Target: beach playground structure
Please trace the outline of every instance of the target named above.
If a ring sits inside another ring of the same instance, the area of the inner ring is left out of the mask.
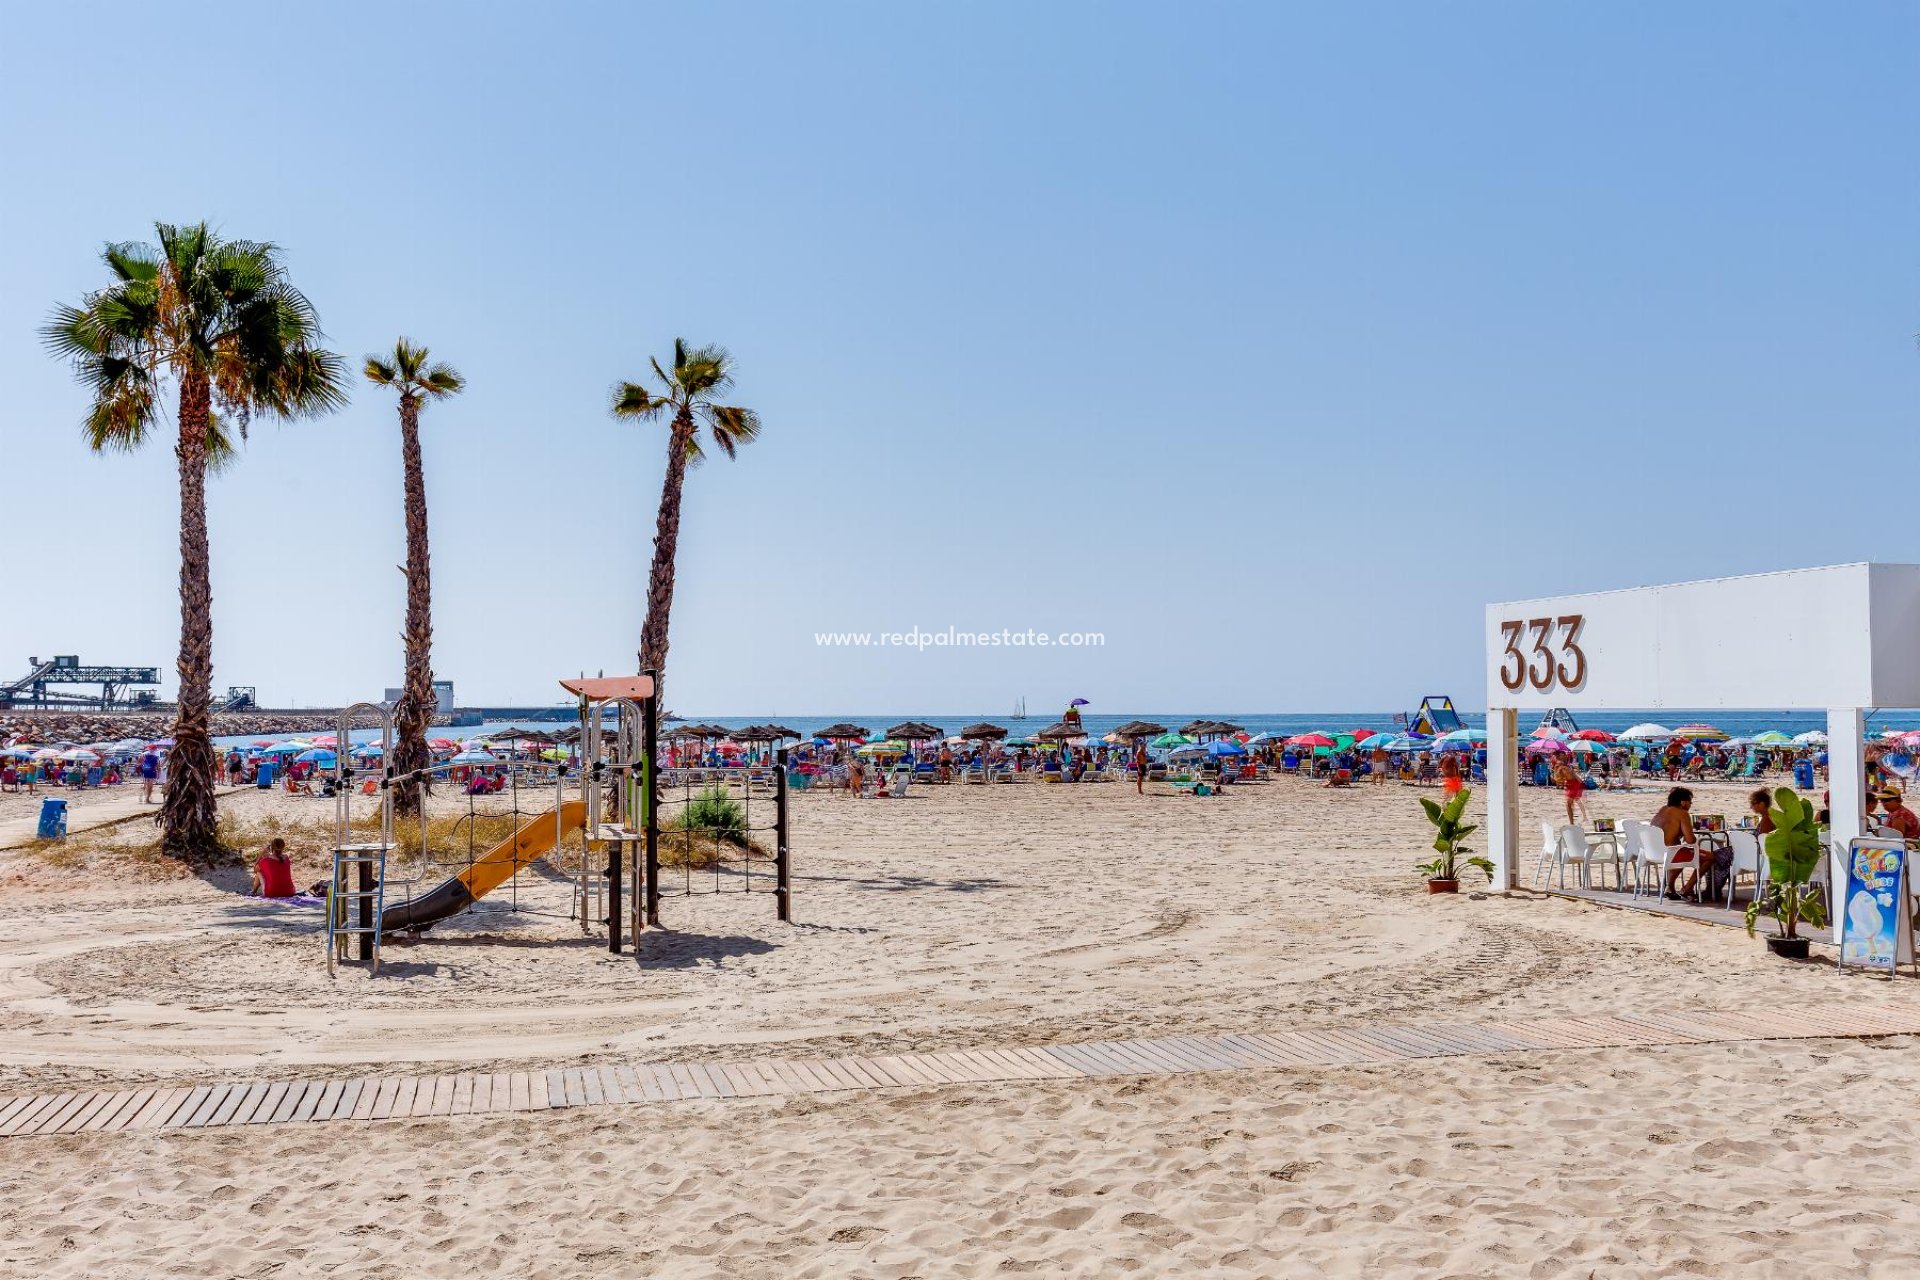
[[[342,710],[334,762],[335,836],[327,905],[327,957],[330,972],[352,957],[378,973],[382,943],[399,935],[416,937],[436,924],[479,909],[477,904],[500,889],[511,888],[505,911],[520,912],[517,875],[538,861],[565,870],[572,887],[570,913],[585,935],[604,927],[610,953],[621,954],[630,936],[638,960],[642,932],[661,923],[661,899],[732,891],[773,893],[779,920],[791,920],[791,873],[784,750],[775,769],[660,770],[658,714],[650,675],[561,680],[579,704],[576,754],[511,752],[505,759],[467,750],[406,775],[392,770],[393,722],[383,707],[362,703]],[[468,813],[436,838],[424,803],[409,858],[403,859],[394,806],[396,788],[411,780],[441,781],[475,772],[499,787],[483,805],[473,784],[466,787]],[[348,725],[359,714],[379,722],[378,762],[370,749],[348,750]],[[355,801],[370,796],[377,802],[377,822],[353,822]],[[482,822],[506,819],[508,831],[491,841],[478,835]],[[528,736],[503,732],[502,741]]]

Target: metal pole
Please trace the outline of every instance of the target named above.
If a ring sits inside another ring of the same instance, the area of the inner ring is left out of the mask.
[[[608,884],[608,949],[611,954],[619,954],[622,949],[622,868],[624,841],[608,841],[604,847],[608,859],[605,873]],[[616,769],[620,761],[620,746],[624,737],[624,731],[617,737],[614,758]],[[624,829],[624,818],[618,811],[620,806],[616,804],[616,820],[621,821]],[[616,772],[613,782],[617,787],[621,776]],[[616,800],[620,797],[616,790]]]
[[[788,818],[787,749],[783,746],[776,750],[775,807],[775,861],[777,918],[783,922],[791,922],[789,837]]]
[[[647,924],[656,928],[660,925],[659,902],[659,867],[658,772],[657,763],[659,703],[657,693],[645,700],[642,720],[641,797],[644,816],[644,869]],[[658,686],[658,671],[649,670],[644,673]]]

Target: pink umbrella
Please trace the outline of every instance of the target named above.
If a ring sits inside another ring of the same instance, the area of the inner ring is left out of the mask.
[[[1292,737],[1286,740],[1286,745],[1298,747],[1331,747],[1336,745],[1332,739],[1322,734],[1316,733],[1307,733]]]
[[[1616,740],[1614,735],[1600,729],[1581,729],[1572,736],[1576,739],[1602,743],[1611,743]]]
[[[1564,741],[1550,738],[1543,738],[1530,743],[1526,748],[1526,754],[1570,754],[1570,749]]]

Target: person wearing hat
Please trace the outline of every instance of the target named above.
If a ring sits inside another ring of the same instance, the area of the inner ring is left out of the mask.
[[[1903,797],[1897,789],[1889,785],[1884,787],[1876,793],[1883,809],[1882,824],[1897,831],[1903,840],[1920,840],[1920,816],[1905,806]]]

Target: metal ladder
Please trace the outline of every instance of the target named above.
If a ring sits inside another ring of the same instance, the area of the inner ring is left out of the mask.
[[[333,864],[328,899],[327,960],[330,977],[335,973],[337,963],[348,959],[346,953],[351,937],[371,936],[371,976],[377,974],[381,956],[381,931],[383,919],[386,857],[390,846],[385,843],[337,845],[333,851]],[[357,887],[357,871],[363,867],[372,868],[372,888],[363,890]],[[363,927],[358,924],[358,904],[371,900],[370,926]]]

